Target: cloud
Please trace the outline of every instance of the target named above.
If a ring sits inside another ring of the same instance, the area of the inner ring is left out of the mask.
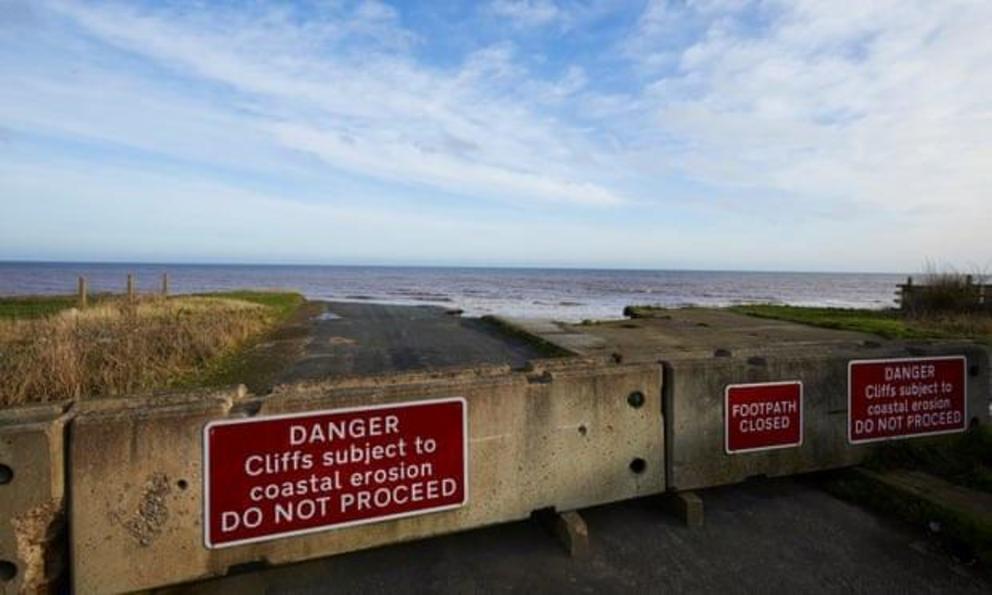
[[[684,2],[508,1],[457,7],[352,1],[281,3],[142,3],[43,0],[6,3],[17,26],[0,26],[0,162],[31,155],[33,165],[1,182],[44,174],[46,160],[61,156],[83,171],[153,171],[163,204],[203,202],[204,216],[227,211],[239,200],[258,215],[242,214],[242,232],[276,217],[282,202],[302,232],[285,240],[303,252],[333,230],[381,256],[389,249],[359,239],[362,230],[405,238],[401,250],[436,255],[453,245],[474,247],[473,258],[510,252],[525,261],[527,251],[579,263],[679,258],[688,265],[729,267],[908,268],[928,258],[990,260],[985,236],[992,222],[986,191],[992,184],[992,44],[986,41],[992,4],[976,1],[883,0],[844,7],[810,0],[688,0]],[[101,187],[125,194],[119,182],[92,175],[86,195],[99,205]],[[85,175],[45,192],[46,199],[57,204]],[[402,232],[401,217],[413,217],[427,233]],[[5,220],[8,239],[31,223]],[[472,35],[449,36],[448,18]],[[326,234],[304,221],[326,216]],[[187,176],[205,176],[211,184],[186,185]],[[351,218],[346,209],[359,206],[363,216]],[[377,209],[390,224],[370,217]]]
[[[487,5],[487,11],[494,16],[507,19],[516,26],[527,27],[541,27],[552,23],[562,18],[564,14],[552,0],[494,0]]]
[[[801,1],[742,4],[715,13],[713,3],[672,8],[668,3],[654,2],[647,8],[627,47],[641,50],[627,54],[649,76],[643,94],[646,116],[655,129],[682,145],[673,158],[681,170],[696,178],[717,184],[787,193],[798,201],[851,202],[863,208],[924,212],[947,207],[974,209],[986,203],[986,189],[992,181],[992,157],[987,140],[992,134],[987,98],[992,96],[992,44],[980,40],[980,30],[992,23],[992,5],[982,2],[872,2],[840,10],[831,2]],[[699,29],[691,39],[682,39],[680,30],[687,26]]]
[[[317,157],[333,169],[371,178],[426,185],[487,200],[598,205],[620,205],[627,199],[601,182],[610,173],[591,170],[578,154],[596,150],[583,134],[545,112],[542,102],[552,102],[582,87],[581,68],[569,69],[558,83],[545,84],[530,80],[528,71],[513,59],[513,46],[494,46],[469,54],[459,68],[446,71],[414,62],[406,51],[417,36],[401,27],[396,11],[384,4],[365,2],[348,9],[303,19],[286,10],[207,12],[136,9],[128,6],[55,2],[50,7],[101,42],[154,62],[188,85],[211,85],[222,93],[231,93],[236,115],[255,134],[268,134],[270,142],[286,150]],[[67,130],[78,126],[67,121]]]

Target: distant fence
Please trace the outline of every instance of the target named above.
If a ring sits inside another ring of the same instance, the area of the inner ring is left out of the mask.
[[[79,307],[84,308],[88,305],[89,292],[87,279],[83,276],[79,276],[77,290],[77,299]],[[136,280],[133,274],[128,273],[126,277],[126,294],[128,298],[133,300],[137,295]],[[163,296],[168,296],[170,291],[169,274],[164,272],[161,277],[161,287],[160,294]]]
[[[972,275],[966,275],[958,282],[935,284],[915,284],[912,277],[908,277],[906,283],[898,285],[898,301],[901,310],[905,312],[952,311],[982,311],[992,313],[992,284],[975,283]]]

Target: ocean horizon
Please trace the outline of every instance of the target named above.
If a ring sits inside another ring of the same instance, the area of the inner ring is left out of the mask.
[[[200,264],[65,262],[0,262],[0,296],[74,294],[78,277],[85,276],[91,292],[124,292],[127,274],[134,275],[139,292],[157,292],[160,288],[162,274],[169,274],[170,291],[177,294],[244,289],[294,289],[310,299],[415,305],[431,305],[463,310],[469,316],[492,314],[573,321],[621,317],[625,305],[653,305],[669,307],[706,306],[712,307],[759,303],[836,307],[884,308],[895,306],[896,285],[906,279],[903,273],[802,272],[506,267],[277,264]]]

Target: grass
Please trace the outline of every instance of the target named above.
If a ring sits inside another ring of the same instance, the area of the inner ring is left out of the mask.
[[[87,309],[77,310],[73,298],[22,298],[2,300],[0,311],[8,313],[0,319],[0,406],[126,394],[177,385],[231,356],[288,317],[304,300],[299,294],[267,292],[230,292],[232,293],[162,298],[145,296],[134,301],[106,296]]]
[[[77,306],[77,298],[73,296],[20,296],[0,298],[0,320],[29,319],[44,317],[72,307]]]
[[[282,320],[287,318],[301,306],[305,301],[302,295],[294,292],[268,291],[244,291],[236,291],[202,294],[195,294],[196,297],[222,298],[249,302],[271,308],[278,319]]]
[[[803,307],[775,305],[744,305],[729,307],[730,311],[756,317],[788,321],[831,329],[864,332],[891,339],[945,339],[960,338],[976,340],[992,344],[992,316],[981,313],[952,313],[921,316],[907,316],[896,310],[876,310]]]
[[[293,354],[285,352],[285,348],[267,353],[261,358],[244,348],[229,351],[188,374],[176,381],[175,385],[182,388],[222,386],[236,384],[244,384],[254,391],[265,390],[276,375],[292,358]],[[298,313],[305,303],[305,299],[297,293],[255,292],[238,291],[215,295],[242,300],[272,308],[276,319],[267,332],[260,334],[253,343],[267,340],[275,329]]]
[[[876,310],[803,307],[759,304],[753,305],[732,306],[728,310],[756,317],[788,321],[826,328],[841,330],[865,332],[893,339],[911,339],[932,338],[938,335],[934,330],[917,328],[901,317],[897,311],[889,310],[874,311]]]
[[[992,429],[988,426],[977,426],[962,434],[946,437],[936,437],[927,439],[896,441],[878,445],[865,463],[866,467],[878,471],[897,468],[923,471],[943,478],[953,483],[992,493]]]
[[[944,313],[989,313],[989,307],[980,303],[980,288],[985,282],[985,274],[964,274],[953,269],[939,270],[933,264],[929,264],[920,284],[905,287],[903,308],[914,316],[927,316]]]

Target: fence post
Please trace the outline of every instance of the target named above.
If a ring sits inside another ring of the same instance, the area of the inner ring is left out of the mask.
[[[87,282],[85,277],[79,275],[78,280],[78,304],[80,309],[86,308],[88,299],[87,292]]]
[[[129,273],[127,275],[127,296],[129,300],[133,300],[135,296],[135,291],[134,278],[133,274]]]
[[[900,309],[904,311],[909,311],[911,304],[911,292],[913,284],[913,280],[912,276],[908,276],[905,284],[900,286]]]
[[[162,278],[162,287],[161,292],[163,297],[167,297],[169,294],[169,278],[168,273],[163,273]]]

